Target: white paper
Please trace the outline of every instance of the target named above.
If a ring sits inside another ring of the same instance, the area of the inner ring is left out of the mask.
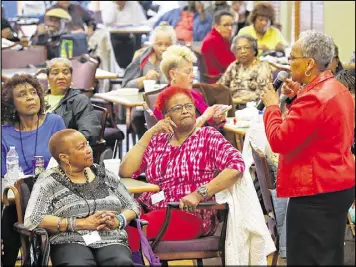
[[[82,236],[86,245],[89,245],[96,242],[101,241],[101,238],[98,232],[99,231],[94,231],[90,233]]]
[[[151,196],[151,200],[153,205],[160,202],[165,199],[164,192],[163,190],[159,192],[152,195]]]

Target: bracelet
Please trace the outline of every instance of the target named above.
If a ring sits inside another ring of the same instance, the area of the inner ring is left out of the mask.
[[[144,150],[148,147],[143,145],[139,142],[135,143],[137,144],[142,148],[143,148]]]
[[[72,228],[73,232],[76,232],[77,230],[76,217],[74,217],[72,223]]]
[[[66,223],[67,223],[66,227],[66,231],[69,232],[70,231],[69,227],[70,229],[70,218],[66,218]]]
[[[126,227],[126,220],[125,216],[121,215],[123,214],[119,214],[116,216],[119,221],[120,224],[119,227],[120,230]]]
[[[59,218],[57,224],[57,231],[59,234],[61,225],[62,218]]]

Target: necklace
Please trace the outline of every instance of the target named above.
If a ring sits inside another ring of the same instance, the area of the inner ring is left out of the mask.
[[[28,163],[26,159],[26,158],[23,147],[22,138],[21,123],[21,119],[19,122],[19,127],[20,139],[22,155],[23,155],[25,162],[28,168],[31,169],[31,167]],[[36,130],[35,145],[35,149],[34,156],[36,156],[37,148],[38,129],[39,125],[40,116],[38,115],[37,125]]]
[[[95,197],[91,189],[90,187],[90,192],[92,196],[94,203],[94,208],[92,214],[91,211],[90,206],[88,201],[85,196],[84,193],[80,192],[79,191],[75,186],[74,188],[75,183],[72,182],[70,178],[62,168],[63,167],[58,167],[58,169],[60,173],[65,179],[68,182],[66,187],[71,191],[79,196],[79,197],[83,198],[86,203],[88,207],[88,215],[86,216],[89,216],[95,213],[96,211],[97,206]],[[90,186],[88,173],[86,172],[88,171],[84,170],[84,174],[86,181],[85,185],[86,184],[88,184]]]

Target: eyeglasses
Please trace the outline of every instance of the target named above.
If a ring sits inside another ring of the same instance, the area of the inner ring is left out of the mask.
[[[245,51],[252,49],[251,48],[253,47],[251,46],[245,46],[243,47],[237,47],[236,50],[238,52],[242,51],[243,48]]]
[[[190,103],[185,103],[187,104],[181,104],[174,106],[167,110],[168,112],[172,111],[174,113],[178,113],[176,114],[182,113],[183,109],[183,106],[187,111],[191,111],[195,109],[195,108],[194,104]]]
[[[289,56],[288,59],[289,63],[290,62],[294,60],[308,58],[310,57],[299,57]]]
[[[233,25],[234,24],[222,24],[220,25],[226,28],[231,27],[232,29]]]

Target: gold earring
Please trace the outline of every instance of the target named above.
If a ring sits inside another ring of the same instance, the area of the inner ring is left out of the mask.
[[[311,75],[311,70],[308,75],[306,70],[305,72],[305,76],[308,77]]]

